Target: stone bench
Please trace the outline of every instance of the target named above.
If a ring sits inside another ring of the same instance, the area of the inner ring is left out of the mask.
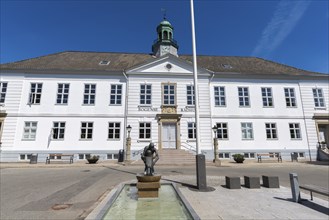
[[[270,176],[262,175],[263,186],[269,188],[280,188],[279,183],[279,178],[276,176]]]
[[[256,188],[260,188],[260,177],[252,176],[244,176],[244,184],[245,184],[244,186],[251,189]]]
[[[226,186],[227,188],[232,189],[239,189],[241,188],[240,177],[225,176]]]

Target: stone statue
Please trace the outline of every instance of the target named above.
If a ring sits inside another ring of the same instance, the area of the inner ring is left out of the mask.
[[[154,148],[154,143],[151,142],[148,146],[145,147],[142,154],[141,155],[141,159],[143,160],[145,165],[144,174],[148,176],[152,176],[154,173],[154,167],[155,163],[159,160],[159,156],[157,151],[155,147]]]

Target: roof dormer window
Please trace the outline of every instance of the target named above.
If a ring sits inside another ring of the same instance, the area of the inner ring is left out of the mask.
[[[100,61],[99,65],[109,65],[110,61],[105,60],[101,60],[103,61]]]
[[[229,64],[222,64],[222,67],[225,69],[232,69],[233,67]]]

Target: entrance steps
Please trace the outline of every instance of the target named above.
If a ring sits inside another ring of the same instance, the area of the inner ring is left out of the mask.
[[[159,165],[191,165],[195,164],[196,159],[195,158],[195,154],[191,152],[185,150],[179,149],[163,149],[158,151],[159,156],[159,160],[157,161],[156,166]],[[141,159],[137,161],[132,163],[132,164],[137,165],[142,165],[144,164],[142,160]]]

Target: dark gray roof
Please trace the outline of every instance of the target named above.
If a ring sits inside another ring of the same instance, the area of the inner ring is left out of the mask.
[[[0,65],[0,70],[52,70],[75,71],[121,71],[157,58],[149,54],[123,53],[99,52],[88,52],[66,51],[16,62],[8,63]],[[259,58],[253,57],[218,56],[197,56],[198,66],[209,70],[216,73],[232,73],[264,75],[264,74],[279,75],[304,75],[308,76],[325,75],[320,73],[303,70]],[[187,61],[192,62],[192,55],[182,55],[178,57]],[[110,61],[110,65],[98,65],[102,60]]]

